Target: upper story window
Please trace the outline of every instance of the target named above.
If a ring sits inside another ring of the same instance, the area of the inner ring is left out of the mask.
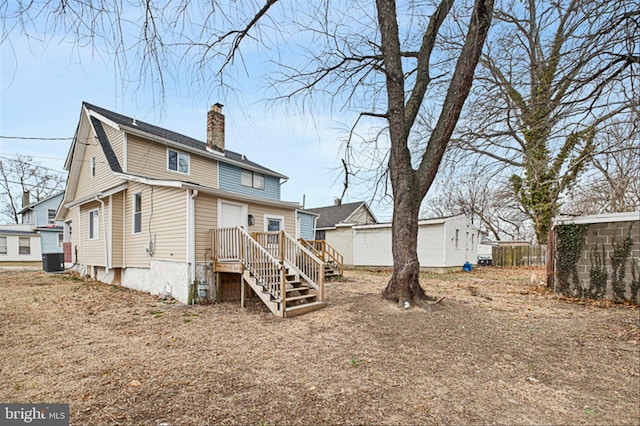
[[[167,166],[168,170],[186,174],[189,174],[190,159],[189,155],[184,153],[168,149],[167,152]]]
[[[98,209],[89,212],[89,239],[92,240],[98,239],[99,219]]]
[[[263,190],[264,188],[264,179],[265,181],[264,175],[250,171],[246,170],[242,170],[241,177],[241,185]]]
[[[48,223],[50,224],[54,224],[55,222],[55,220],[56,210],[52,209],[48,209],[47,213],[48,217]]]
[[[95,177],[96,173],[96,159],[97,158],[93,157],[91,159],[91,177]]]
[[[142,226],[142,193],[138,193],[134,195],[133,226],[133,233],[140,233]]]

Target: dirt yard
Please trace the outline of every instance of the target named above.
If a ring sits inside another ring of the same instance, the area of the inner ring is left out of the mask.
[[[423,275],[422,284],[430,295],[446,298],[428,309],[403,310],[381,299],[380,294],[390,274],[348,271],[344,280],[329,282],[326,287],[327,308],[294,319],[276,319],[256,298],[245,310],[235,303],[191,307],[160,300],[149,295],[69,276],[29,272],[0,272],[0,402],[70,402],[71,423],[77,425],[161,425],[245,424],[262,425],[299,424],[497,424],[520,425],[545,424],[640,424],[640,321],[638,309],[628,306],[560,300],[541,287],[542,271],[483,269],[464,274]]]

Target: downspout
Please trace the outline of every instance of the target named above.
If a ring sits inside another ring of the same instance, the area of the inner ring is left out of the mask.
[[[108,272],[110,268],[109,263],[109,255],[107,235],[105,206],[104,202],[99,196],[95,196],[95,200],[101,204],[102,216],[103,230],[103,234],[105,250],[105,269],[106,269],[105,273],[109,273]]]
[[[193,190],[188,197],[187,214],[187,222],[188,226],[187,233],[187,261],[190,265],[190,282],[195,280],[196,274],[195,244],[195,199],[198,195],[198,190]]]

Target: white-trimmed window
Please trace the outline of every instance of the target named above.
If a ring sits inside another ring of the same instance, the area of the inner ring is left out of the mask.
[[[91,177],[95,177],[96,173],[96,159],[97,158],[93,157],[91,159]]]
[[[56,210],[52,209],[48,209],[47,213],[48,215],[48,223],[50,224],[54,224],[55,222],[55,220]]]
[[[458,249],[459,249],[459,235],[460,231],[461,230],[457,229],[455,231],[455,248]]]
[[[57,238],[57,246],[58,248],[62,248],[63,247],[64,237],[63,233],[58,233]]]
[[[0,255],[6,255],[7,253],[7,237],[0,237]]]
[[[31,245],[31,238],[29,237],[19,237],[19,252],[17,252],[21,255],[30,255],[31,253],[31,249],[30,251]]]
[[[95,210],[89,211],[89,216],[88,221],[89,219],[89,239],[92,240],[98,239],[99,227],[99,212],[96,208]]]
[[[265,180],[264,175],[247,170],[242,170],[241,175],[241,184],[244,186],[250,187],[258,189],[264,189]]]
[[[185,174],[189,174],[190,163],[190,159],[189,154],[184,153],[168,149],[167,152],[167,170],[174,171]]]
[[[140,233],[142,229],[142,193],[135,193],[133,201],[133,233]]]

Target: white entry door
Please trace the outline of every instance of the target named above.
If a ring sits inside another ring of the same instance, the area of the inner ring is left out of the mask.
[[[245,204],[235,203],[222,200],[218,200],[218,228],[236,227],[240,226],[247,230],[247,218],[248,206]]]

